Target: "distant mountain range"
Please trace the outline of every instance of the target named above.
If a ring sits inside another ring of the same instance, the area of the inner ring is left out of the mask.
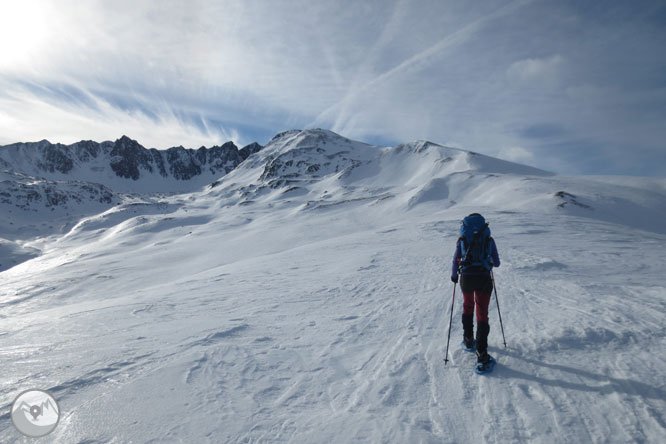
[[[561,176],[532,167],[426,141],[409,142],[392,147],[375,146],[351,140],[327,130],[311,129],[280,132],[264,147],[254,143],[239,149],[231,142],[209,148],[189,149],[178,147],[162,150],[145,148],[136,141],[124,136],[114,142],[83,141],[69,145],[53,144],[47,141],[11,144],[0,148],[0,256],[11,257],[0,269],[36,254],[29,246],[14,241],[68,232],[85,218],[101,214],[114,207],[125,208],[128,215],[140,214],[139,208],[174,209],[198,198],[201,193],[212,198],[206,205],[301,205],[303,211],[347,204],[388,206],[397,211],[406,211],[433,204],[433,210],[455,207],[500,206],[503,211],[539,210],[545,215],[569,214],[634,225],[663,233],[659,219],[666,202],[664,180],[650,178]]]
[[[181,192],[193,190],[226,174],[252,154],[263,148],[255,142],[240,149],[232,142],[210,148],[188,149],[181,147],[175,147],[164,150],[148,149],[129,137],[124,136],[114,142],[81,141],[70,145],[54,144],[44,140],[32,143],[17,143],[0,147],[0,168],[47,180],[74,180],[98,183],[122,192]]]

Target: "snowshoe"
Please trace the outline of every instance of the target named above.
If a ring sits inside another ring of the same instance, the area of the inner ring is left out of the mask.
[[[468,352],[475,352],[476,350],[476,342],[473,337],[464,337],[462,342],[461,344],[464,350]]]
[[[491,356],[485,352],[485,356],[479,358],[475,366],[475,373],[479,374],[483,374],[490,373],[493,369],[496,363],[495,359]]]

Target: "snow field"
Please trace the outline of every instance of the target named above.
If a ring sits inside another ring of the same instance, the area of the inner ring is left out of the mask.
[[[461,296],[457,290],[449,365],[443,363],[452,288],[448,276],[460,213],[419,211],[390,220],[368,216],[367,208],[341,206],[293,217],[288,213],[239,213],[229,219],[250,222],[226,225],[219,219],[189,226],[171,225],[155,231],[119,230],[98,244],[67,239],[58,254],[74,258],[39,270],[15,268],[3,273],[3,280],[20,298],[3,298],[3,339],[8,346],[3,355],[3,406],[11,402],[11,395],[26,384],[47,387],[59,401],[65,417],[46,442],[467,442],[652,442],[664,432],[663,337],[664,295],[658,261],[663,235],[628,230],[624,227],[567,216],[551,219],[547,226],[533,214],[486,211],[504,263],[495,273],[509,349],[503,349],[494,298],[491,305],[490,351],[499,359],[493,374],[480,377],[473,373],[474,356],[459,349]],[[20,441],[9,423],[3,420],[2,442]],[[190,209],[186,217],[209,218]]]

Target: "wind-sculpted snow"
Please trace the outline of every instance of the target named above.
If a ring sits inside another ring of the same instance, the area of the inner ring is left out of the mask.
[[[68,234],[68,236],[72,235],[78,232],[89,231],[93,231],[106,232],[106,230],[116,227],[129,219],[156,214],[167,214],[174,211],[179,207],[164,201],[151,202],[147,201],[139,201],[135,202],[131,202],[118,206],[98,215],[82,219],[78,224],[74,226]]]
[[[81,213],[65,225],[55,209],[34,213],[42,223],[64,224],[58,232],[36,225],[31,240],[15,237],[0,246],[23,261],[0,273],[0,369],[0,404],[7,413],[12,400],[24,389],[37,387],[51,391],[63,411],[59,426],[42,442],[269,442],[274,443],[659,442],[666,431],[666,360],[664,227],[666,184],[663,179],[559,176],[424,141],[383,148],[347,140],[325,130],[285,132],[203,190],[180,194],[116,194],[122,201]],[[503,263],[494,273],[508,347],[504,349],[495,299],[490,305],[490,352],[498,361],[493,373],[481,377],[473,373],[474,356],[458,348],[462,336],[460,287],[456,287],[449,362],[443,363],[454,290],[449,274],[461,217],[476,211],[487,217]],[[7,415],[0,416],[0,442],[21,442]]]

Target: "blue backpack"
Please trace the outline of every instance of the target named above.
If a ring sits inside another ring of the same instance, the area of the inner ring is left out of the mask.
[[[491,236],[487,221],[478,213],[473,213],[463,219],[461,223],[460,232],[460,239],[461,255],[460,270],[463,271],[472,269],[483,270],[490,270],[492,267],[490,246]]]

